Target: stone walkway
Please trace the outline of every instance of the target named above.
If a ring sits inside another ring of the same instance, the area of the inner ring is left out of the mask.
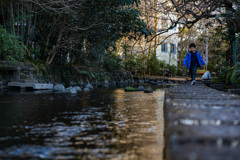
[[[189,82],[171,88],[165,92],[165,98],[164,112],[165,116],[165,159],[168,160],[240,160],[240,96],[230,94],[212,89],[206,86],[203,82],[198,82],[195,86],[191,86]]]

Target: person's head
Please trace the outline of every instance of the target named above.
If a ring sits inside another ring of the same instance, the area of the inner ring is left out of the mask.
[[[196,45],[193,43],[192,42],[189,46],[190,51],[195,52],[196,50]]]

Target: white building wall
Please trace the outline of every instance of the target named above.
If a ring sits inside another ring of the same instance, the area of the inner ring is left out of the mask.
[[[157,48],[156,54],[157,54],[158,59],[164,61],[168,64],[177,66],[178,58],[178,44],[180,40],[181,39],[179,39],[177,34],[176,34],[172,36],[163,42],[163,44],[167,44],[167,52],[163,52],[162,49],[162,45],[159,45]],[[162,35],[163,38],[173,33],[174,33],[178,32],[178,28],[177,26],[175,30],[173,30],[169,31],[169,32]],[[171,53],[171,44],[174,44],[176,48],[175,49],[175,53]],[[160,41],[161,43],[161,40]]]
[[[166,43],[168,48],[167,52],[162,52],[162,46],[160,45],[158,45],[156,53],[159,60],[165,61],[168,64],[177,66],[178,62],[178,44],[180,41],[180,37],[179,39],[178,34],[174,34],[174,33],[178,33],[179,29],[179,25],[177,25],[174,29],[170,30],[167,32],[163,34],[161,34],[159,38],[160,38],[159,40],[160,44],[167,36],[172,35],[172,36],[166,39],[163,43]],[[177,16],[171,13],[167,13],[167,15],[161,14],[159,14],[159,17],[160,19],[158,23],[158,29],[160,30],[163,28],[168,28],[171,24],[171,20],[170,22],[169,18],[172,20],[177,19]],[[171,44],[173,44],[176,46],[176,50],[175,54],[170,53],[171,51]],[[167,0],[159,0],[159,2],[164,2]],[[164,17],[167,20],[163,20]]]

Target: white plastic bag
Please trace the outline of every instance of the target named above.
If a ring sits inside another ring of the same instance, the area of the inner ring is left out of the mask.
[[[206,80],[211,79],[211,75],[209,71],[208,71],[204,73],[202,77],[203,80]]]

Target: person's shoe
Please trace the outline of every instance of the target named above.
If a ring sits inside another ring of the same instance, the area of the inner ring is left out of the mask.
[[[196,81],[194,79],[191,84],[191,85],[195,85],[196,83]]]

